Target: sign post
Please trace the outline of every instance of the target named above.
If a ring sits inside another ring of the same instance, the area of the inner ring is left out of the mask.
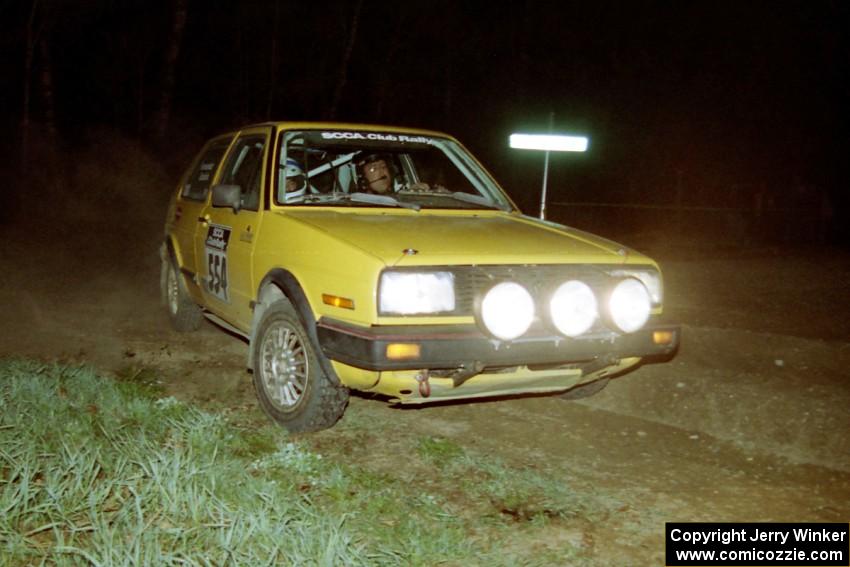
[[[558,135],[550,134],[531,134],[515,133],[510,135],[509,142],[511,148],[518,149],[527,149],[545,151],[543,181],[541,195],[540,218],[545,221],[547,183],[548,177],[549,155],[550,151],[585,152],[588,146],[588,138],[583,136]]]

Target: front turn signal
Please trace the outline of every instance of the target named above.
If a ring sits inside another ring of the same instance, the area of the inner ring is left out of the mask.
[[[390,360],[410,360],[419,359],[421,354],[421,347],[419,344],[409,343],[389,343],[386,348],[386,357]]]

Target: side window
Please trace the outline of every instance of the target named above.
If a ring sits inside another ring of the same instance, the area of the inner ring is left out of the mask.
[[[291,147],[280,160],[277,185],[277,203],[284,203],[291,202],[307,194],[331,192],[333,190],[334,172],[332,166],[325,161],[326,156],[316,154],[309,156],[303,147]]]
[[[241,205],[243,209],[256,211],[259,207],[259,202],[263,156],[265,137],[252,135],[243,137],[239,139],[230,153],[220,183],[241,186]]]
[[[181,196],[186,199],[201,201],[205,200],[210,187],[211,182],[217,168],[231,140],[229,138],[215,141],[205,150],[195,166],[193,170],[186,180],[181,193]]]
[[[279,162],[275,200],[277,204],[300,202],[304,196],[337,192],[355,192],[352,159],[357,152],[329,152],[317,149],[305,147],[303,138],[295,138],[282,147]]]

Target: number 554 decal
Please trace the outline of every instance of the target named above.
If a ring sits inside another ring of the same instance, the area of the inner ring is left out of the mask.
[[[207,268],[206,288],[208,292],[224,302],[229,302],[228,271],[227,251],[231,233],[231,227],[210,224],[205,243],[205,253]]]

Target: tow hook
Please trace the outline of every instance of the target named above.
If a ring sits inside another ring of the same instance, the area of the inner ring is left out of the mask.
[[[469,379],[481,373],[484,369],[484,364],[480,361],[472,361],[474,362],[467,363],[461,366],[452,377],[454,387],[459,387]]]
[[[415,374],[415,379],[418,383],[418,388],[420,396],[424,398],[430,397],[431,391],[431,387],[429,381],[430,377],[428,369],[424,369]]]

